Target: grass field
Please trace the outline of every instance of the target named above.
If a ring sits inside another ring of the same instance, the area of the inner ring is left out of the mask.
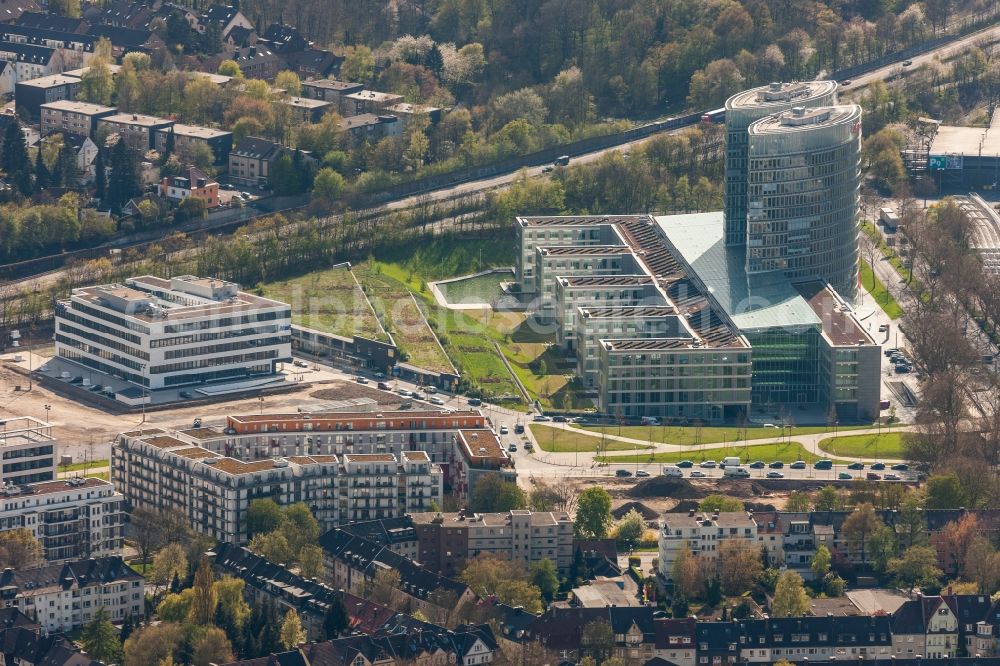
[[[104,459],[102,460],[94,460],[89,462],[83,462],[73,463],[69,465],[59,465],[57,471],[62,472],[69,472],[82,471],[86,469],[92,470],[104,468],[108,467],[110,460]]]
[[[685,446],[694,446],[698,444],[709,444],[735,441],[739,433],[738,427],[704,427],[700,429],[691,426],[609,426],[581,427],[585,431],[596,433],[605,432],[609,434],[633,439]],[[776,428],[751,427],[746,429],[745,440],[775,439],[789,433]],[[828,433],[832,428],[821,426],[792,427],[790,433],[791,437]],[[743,441],[744,436],[739,434],[739,441]],[[840,430],[850,430],[851,428],[840,427]],[[867,428],[870,426],[857,426],[857,428]]]
[[[861,280],[864,287],[871,295],[890,318],[894,320],[900,318],[904,313],[901,307],[895,299],[888,291],[885,285],[874,275],[870,266],[865,260],[859,258],[859,268],[861,276]]]
[[[350,338],[355,335],[376,340],[388,340],[378,322],[361,288],[348,267],[339,267],[315,272],[290,280],[261,284],[258,289],[264,296],[288,303],[292,306],[292,320],[294,324]]]
[[[562,453],[585,452],[596,452],[601,444],[601,438],[582,435],[569,430],[538,424],[528,424],[540,449],[549,452]],[[611,451],[630,451],[650,448],[642,445],[633,445],[625,442],[609,439],[605,444],[604,450]]]
[[[674,463],[684,460],[690,460],[696,463],[706,460],[720,461],[728,456],[739,456],[744,463],[760,460],[767,462],[778,461],[789,463],[799,460],[813,462],[821,458],[810,453],[798,442],[793,441],[788,443],[751,445],[747,447],[726,447],[710,449],[703,451],[685,451],[638,455],[639,462]],[[636,463],[636,456],[619,455],[617,456],[602,456],[597,459],[601,462],[614,463]]]
[[[840,436],[821,440],[819,445],[822,450],[838,456],[870,459],[874,460],[880,458],[903,458],[903,433],[899,432],[892,433],[870,434],[847,436]]]
[[[501,346],[514,371],[533,399],[537,399],[545,409],[576,410],[592,408],[594,402],[580,397],[582,388],[575,377],[575,361],[562,356],[554,350],[555,334],[532,326],[531,322],[525,321],[507,336]]]
[[[493,304],[502,294],[501,281],[509,281],[513,279],[513,275],[509,273],[490,273],[485,275],[475,276],[452,282],[440,283],[438,287],[447,302],[451,304],[459,304],[476,303]]]

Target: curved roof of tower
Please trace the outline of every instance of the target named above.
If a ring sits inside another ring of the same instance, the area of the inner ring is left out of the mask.
[[[734,95],[727,100],[725,106],[727,110],[739,108],[766,108],[770,106],[778,106],[785,107],[790,103],[802,103],[835,92],[838,85],[836,81],[828,80],[792,82],[777,82],[744,91]]]
[[[795,107],[789,110],[764,117],[754,122],[747,128],[750,135],[774,134],[805,131],[832,126],[859,123],[862,112],[861,107],[855,104],[808,108],[800,107]]]

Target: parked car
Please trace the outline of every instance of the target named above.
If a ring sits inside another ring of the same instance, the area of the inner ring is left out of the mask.
[[[892,471],[909,471],[909,466],[905,463],[899,463],[891,466]]]
[[[764,461],[758,460],[749,464],[749,468],[754,469],[762,469],[766,467]]]
[[[905,60],[904,60],[902,64],[903,67],[907,67],[913,64],[913,61],[909,59]]]
[[[864,464],[860,462],[854,462],[847,466],[848,469],[853,470],[863,470],[864,468]]]
[[[429,402],[435,405],[441,406],[445,404],[445,403],[441,398],[434,396],[433,396],[429,398]]]
[[[892,473],[888,473],[884,475],[883,479],[889,481],[898,481],[902,479],[899,475]]]
[[[508,451],[512,453],[517,452],[517,446],[514,442],[509,445]]]
[[[623,478],[631,477],[632,473],[628,470],[624,469],[619,469],[615,471],[616,477]]]
[[[200,418],[195,418],[193,421],[193,428],[200,428],[202,425],[202,419]]]
[[[296,359],[292,362],[294,366],[304,368],[308,367],[308,363],[300,359]]]
[[[889,325],[887,324],[881,324],[878,329],[878,331],[883,333],[888,331],[889,329]]]
[[[514,428],[515,435],[516,434],[523,434],[525,431],[525,427],[522,423],[517,423]]]
[[[875,462],[877,463],[873,463],[870,467],[871,470],[881,471],[886,469],[886,465],[884,463],[880,462]]]
[[[536,415],[533,417],[533,421],[538,422],[548,422],[552,420],[548,417],[543,415]]]
[[[784,467],[784,463],[781,461],[774,461],[767,466],[771,469],[780,469]]]
[[[508,426],[506,424],[502,424],[499,433],[502,435],[507,435],[509,432]]]
[[[389,385],[385,382],[381,381],[376,385],[378,389],[387,391],[391,389]]]
[[[425,393],[430,394],[435,394],[437,393],[437,389],[433,386],[426,386],[424,389]]]
[[[661,473],[663,476],[676,478],[683,477],[683,472],[678,465],[667,465],[662,468]]]
[[[881,479],[881,476],[879,474],[872,472],[868,472],[866,475],[866,479],[872,481],[876,481]]]
[[[564,423],[568,422],[568,421],[567,417],[559,415],[552,417],[552,421],[555,422],[560,423]]]
[[[191,392],[187,391],[180,391],[178,396],[184,399],[191,399],[193,396]]]
[[[701,462],[699,466],[704,469],[712,469],[717,467],[716,461],[712,460],[708,460]]]
[[[894,348],[889,348],[884,350],[884,356],[888,358],[892,356],[894,353],[898,353],[898,349]]]
[[[852,480],[853,476],[849,473],[845,472],[842,472],[838,473],[838,479],[841,480]]]
[[[832,461],[827,459],[822,459],[814,463],[814,468],[818,470],[831,470],[833,465]]]
[[[469,398],[468,401],[468,405],[471,406],[480,406],[482,403],[481,399],[477,398]]]
[[[542,173],[549,173],[553,171],[554,167],[551,165],[547,165],[543,167],[542,168]]]
[[[784,473],[777,471],[769,471],[766,476],[767,478],[772,479],[779,479],[784,478]]]
[[[806,469],[807,465],[805,462],[806,461],[798,460],[789,465],[789,469],[795,469],[797,470]]]
[[[695,465],[692,461],[688,460],[683,460],[677,463],[677,467],[682,469],[687,468],[691,468]]]
[[[636,478],[645,478],[650,476],[649,472],[648,472],[644,470],[637,470],[635,474]]]
[[[703,472],[699,470],[692,470],[689,475],[690,478],[705,478],[707,475]]]
[[[398,390],[397,388],[397,393],[402,396],[407,397],[411,396],[411,391],[405,388],[399,388]]]
[[[368,379],[360,375],[356,377],[356,381],[357,383],[365,385],[369,383]]]

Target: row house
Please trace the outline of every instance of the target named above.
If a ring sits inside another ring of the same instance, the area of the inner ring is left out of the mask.
[[[0,612],[0,663],[13,666],[102,666],[100,662],[91,659],[62,634],[47,635],[40,625],[16,608],[2,608]]]
[[[939,659],[943,658],[948,659],[956,657],[959,650],[959,626],[956,610],[955,597],[929,596],[920,595],[915,599],[904,602],[892,615],[892,652],[898,658],[909,658],[920,656]]]
[[[26,529],[40,542],[44,559],[50,563],[92,557],[114,556],[121,553],[124,534],[124,499],[109,482],[98,478],[76,478],[19,486],[6,486],[0,490],[0,532],[17,529]]]
[[[834,661],[849,658],[876,659],[890,659],[893,647],[893,635],[889,616],[837,616],[752,619],[739,622],[740,662],[750,664],[771,664],[783,659],[794,662]]]
[[[40,104],[40,121],[41,133],[44,137],[51,133],[56,132],[82,138],[90,137],[96,130],[98,122],[103,118],[115,115],[117,111],[116,107],[111,107],[68,99]]]
[[[120,556],[84,559],[60,564],[48,564],[34,568],[6,569],[0,575],[0,604],[5,608],[16,608],[32,619],[49,632],[66,632],[80,629],[91,620],[99,608],[105,607],[111,622],[122,623],[127,617],[137,621],[143,617],[144,601],[143,578],[129,567]]]
[[[396,594],[413,610],[421,610],[426,615],[433,615],[458,613],[475,602],[475,595],[469,587],[463,583],[435,572],[379,544],[353,535],[343,530],[335,529],[320,536],[319,545],[323,550],[327,581],[335,588],[344,590],[358,596],[367,597],[378,573],[382,571],[395,571],[400,575]]]

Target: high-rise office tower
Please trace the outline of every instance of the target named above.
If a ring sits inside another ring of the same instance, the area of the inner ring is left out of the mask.
[[[793,282],[819,279],[827,280],[844,298],[853,298],[857,281],[858,242],[857,215],[860,180],[861,134],[861,109],[857,104],[808,108],[800,107],[765,117],[751,124],[747,130],[748,178],[748,215],[746,269],[748,274],[781,271]]]
[[[726,101],[726,155],[725,178],[725,241],[727,245],[741,246],[746,244],[747,216],[747,178],[748,174],[747,129],[754,122],[767,116],[797,107],[832,106],[836,101],[837,82],[832,81],[812,81],[791,83],[774,83],[738,93]]]

